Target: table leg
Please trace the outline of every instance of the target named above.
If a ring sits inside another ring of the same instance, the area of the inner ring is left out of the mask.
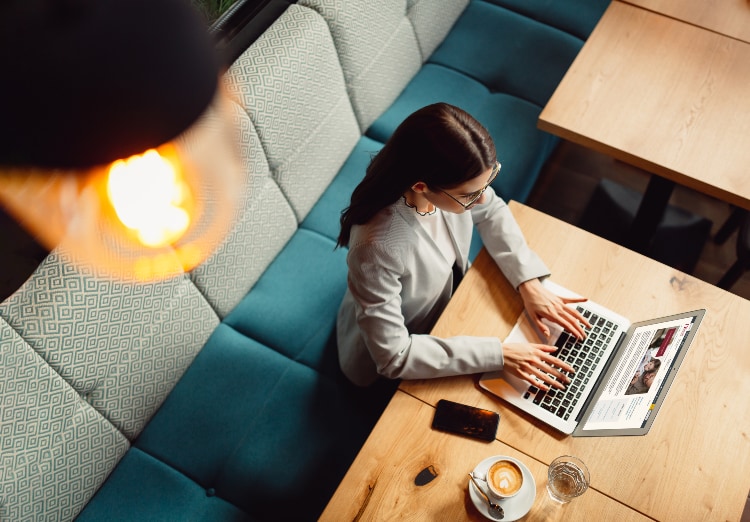
[[[627,239],[628,247],[640,253],[647,254],[651,245],[654,235],[666,211],[669,199],[676,183],[656,175],[652,175],[629,230]]]

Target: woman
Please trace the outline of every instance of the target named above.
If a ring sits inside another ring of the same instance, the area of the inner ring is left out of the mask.
[[[443,339],[428,335],[469,265],[468,254],[474,223],[484,244],[508,280],[518,289],[529,315],[544,334],[550,334],[542,319],[557,323],[582,339],[587,320],[565,304],[583,299],[562,299],[546,289],[539,280],[550,274],[541,260],[529,249],[505,202],[498,197],[489,185],[501,171],[492,139],[479,122],[459,108],[441,103],[422,108],[404,121],[372,161],[362,182],[354,190],[349,207],[343,211],[338,246],[348,246],[348,289],[340,307],[337,324],[339,357],[342,370],[353,383],[363,386],[371,384],[381,375],[388,378],[414,379],[502,370],[548,390],[548,384],[560,388],[570,380],[556,368],[572,373],[573,368],[549,354],[556,348],[541,344],[502,344],[498,338],[462,336]]]

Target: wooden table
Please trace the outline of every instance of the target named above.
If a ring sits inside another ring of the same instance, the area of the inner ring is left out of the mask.
[[[623,0],[628,3],[669,16],[718,33],[750,43],[750,2],[745,0]]]
[[[750,149],[747,138],[750,134],[750,44],[659,13],[615,0],[610,5],[540,115],[539,128],[639,167],[655,174],[633,225],[635,229],[630,246],[641,252],[657,226],[675,183],[679,184],[750,210],[750,184],[747,179],[750,162]],[[641,4],[666,7],[662,0],[637,0]],[[697,4],[687,0],[672,5]]]
[[[468,499],[466,473],[485,457],[498,454],[512,455],[526,463],[536,478],[537,495],[533,508],[524,520],[723,520],[739,521],[750,487],[750,409],[747,402],[750,395],[750,351],[746,345],[750,334],[750,302],[520,204],[510,204],[532,248],[547,261],[555,281],[636,320],[705,307],[708,312],[649,434],[639,437],[576,438],[564,436],[524,415],[477,386],[477,375],[418,381],[404,381],[330,502],[321,520],[484,520]],[[510,287],[486,253],[482,251],[433,331],[437,335],[494,335],[504,338],[521,312],[522,304],[516,292]],[[488,444],[430,430],[435,403],[442,398],[498,411],[502,415],[497,441]],[[550,502],[546,493],[546,469],[550,461],[563,453],[580,456],[591,469],[592,488],[565,507]],[[413,481],[419,471],[432,464],[439,476],[426,486],[416,487]]]
[[[468,490],[468,474],[478,462],[492,455],[507,455],[521,460],[529,467],[535,479],[537,494],[533,507],[523,520],[536,521],[590,520],[594,521],[643,522],[651,519],[592,489],[575,501],[563,507],[549,499],[546,492],[546,474],[548,465],[530,457],[499,441],[489,444],[431,430],[430,426],[434,412],[433,407],[399,389],[319,520],[323,522],[404,520],[425,521],[486,521],[471,502]],[[433,481],[423,486],[416,486],[415,479],[420,471],[431,466],[437,476]]]

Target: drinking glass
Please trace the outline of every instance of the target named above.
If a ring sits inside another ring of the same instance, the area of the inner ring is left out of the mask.
[[[557,458],[550,464],[548,472],[548,480],[547,487],[548,493],[553,500],[564,504],[581,495],[588,489],[590,481],[590,476],[589,471],[585,464],[577,457],[565,455]]]

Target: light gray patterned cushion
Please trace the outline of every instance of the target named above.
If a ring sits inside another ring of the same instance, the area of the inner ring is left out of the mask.
[[[127,439],[99,414],[42,359],[4,320],[0,319],[0,521],[31,522],[72,520],[89,500],[130,446]]]
[[[267,161],[254,126],[246,112],[233,102],[233,116],[239,131],[239,152],[244,170],[246,187],[235,220],[235,225],[216,252],[189,274],[191,278],[221,318],[225,317],[251,288],[297,229],[296,218],[286,199],[270,175]]]
[[[406,0],[299,0],[300,4],[309,6],[321,13],[329,24],[341,61],[350,95],[362,132],[392,103],[422,65],[422,58],[414,31],[408,18]]]
[[[226,86],[248,113],[257,130],[273,176],[294,210],[298,221],[302,221],[336,174],[361,135],[345,86],[343,74],[327,24],[315,11],[293,3],[231,66],[226,76]]]
[[[65,253],[56,249],[44,260],[26,283],[0,305],[0,314],[31,346],[60,375],[90,404],[131,440],[137,435],[183,373],[218,324],[217,316],[195,286],[186,275],[154,283],[134,283],[108,278],[88,268],[73,265]]]
[[[469,4],[469,0],[407,0],[408,8],[408,17],[412,24],[418,40],[423,63],[427,60],[444,39],[458,18]]]

